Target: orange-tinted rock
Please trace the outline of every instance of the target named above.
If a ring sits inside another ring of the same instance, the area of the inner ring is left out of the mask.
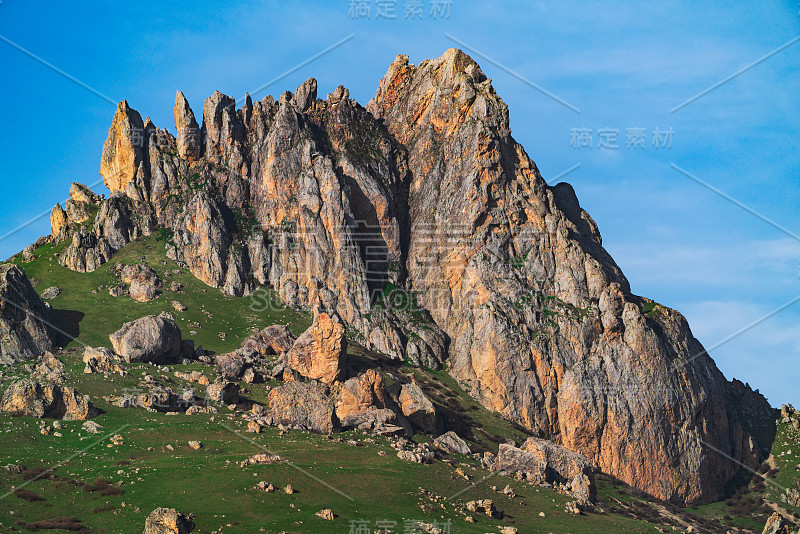
[[[383,376],[371,368],[358,376],[347,380],[343,383],[336,402],[336,414],[339,419],[343,420],[350,415],[371,410],[382,409],[389,407],[389,398],[387,394]]]
[[[345,364],[346,348],[345,329],[342,324],[334,321],[328,314],[323,312],[318,315],[311,327],[298,337],[291,349],[286,353],[285,362],[287,366],[295,370],[305,377],[331,384],[341,377]]]
[[[129,183],[133,181],[143,157],[143,149],[145,132],[143,122],[138,112],[129,107],[127,101],[119,103],[103,148],[100,171],[106,186],[111,192],[120,191],[125,192]]]
[[[197,122],[188,102],[182,92],[177,91],[174,109],[174,118],[177,135],[177,146],[178,154],[183,158],[189,161],[195,161],[200,158],[202,151],[202,136]]]
[[[51,231],[53,237],[57,237],[63,228],[66,226],[68,221],[66,212],[64,210],[58,202],[53,208],[50,215]]]

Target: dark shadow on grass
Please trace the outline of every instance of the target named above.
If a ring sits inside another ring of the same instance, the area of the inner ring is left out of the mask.
[[[54,331],[55,337],[55,344],[59,347],[64,347],[79,336],[80,332],[80,322],[84,319],[85,313],[75,310],[70,310],[50,309],[50,321],[58,330]]]

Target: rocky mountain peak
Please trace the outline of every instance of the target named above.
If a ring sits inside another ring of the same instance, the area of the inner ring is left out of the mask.
[[[71,224],[83,216],[78,206],[54,208],[51,219],[56,240],[72,240],[58,261],[74,270],[93,270],[131,240],[160,228],[167,234],[167,254],[209,285],[241,297],[263,284],[273,287],[286,304],[339,317],[350,338],[389,357],[431,368],[443,367],[483,405],[539,435],[579,453],[609,473],[660,498],[683,503],[703,502],[719,497],[740,468],[725,456],[752,468],[759,464],[770,437],[753,431],[745,418],[770,418],[769,407],[762,396],[729,383],[695,339],[682,314],[631,293],[628,281],[603,246],[597,226],[567,184],[548,186],[525,151],[510,135],[508,108],[479,67],[466,53],[452,48],[438,58],[411,65],[406,55],[396,57],[366,108],[351,99],[343,85],[317,101],[317,83],[312,77],[294,91],[235,107],[235,100],[217,91],[203,103],[203,124],[197,139],[187,135],[198,125],[185,97],[178,91],[175,107],[177,138],[147,122],[124,101],[118,105],[103,151],[100,170],[113,196],[98,202],[97,217],[87,225]]]

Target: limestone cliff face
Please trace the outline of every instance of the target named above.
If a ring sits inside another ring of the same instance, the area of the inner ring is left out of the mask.
[[[692,334],[682,314],[631,294],[627,279],[604,249],[594,220],[582,210],[569,184],[548,187],[520,145],[509,135],[508,110],[476,63],[463,52],[452,49],[436,60],[409,66],[407,56],[397,56],[367,109],[380,118],[397,141],[407,148],[412,179],[409,197],[411,224],[408,264],[409,282],[438,325],[451,337],[449,373],[470,387],[483,404],[590,459],[604,470],[660,498],[683,502],[697,502],[715,498],[739,467],[709,447],[715,448],[753,467],[763,452],[734,408],[732,388]],[[744,402],[759,407],[761,417],[770,417],[764,398],[754,394]]]
[[[413,66],[404,55],[394,61],[365,109],[341,86],[320,100],[313,78],[275,101],[269,96],[256,103],[248,96],[239,110],[232,98],[217,92],[204,102],[201,129],[181,92],[177,95],[174,113],[177,138],[142,118],[124,102],[118,106],[103,152],[101,170],[112,197],[98,202],[96,219],[74,224],[60,206],[51,217],[56,239],[73,239],[61,262],[77,270],[90,270],[132,239],[158,230],[165,233],[169,255],[189,268],[199,279],[232,295],[246,295],[261,284],[274,287],[286,303],[337,316],[359,342],[392,356],[436,369],[444,365],[481,403],[538,434],[584,455],[606,471],[658,497],[684,503],[702,502],[718,497],[740,468],[717,451],[755,467],[771,437],[755,423],[772,419],[765,399],[740,383],[728,383],[677,312],[632,294],[627,279],[604,249],[596,224],[581,207],[569,184],[547,185],[523,149],[511,138],[507,108],[477,64],[463,52],[452,49],[439,58]]]

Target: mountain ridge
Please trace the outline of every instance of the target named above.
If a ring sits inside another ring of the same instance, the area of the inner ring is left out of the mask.
[[[64,209],[58,204],[51,215],[54,242],[70,241],[58,262],[75,271],[93,271],[136,237],[164,231],[169,257],[188,268],[198,279],[231,295],[248,295],[260,285],[272,285],[288,305],[324,310],[338,316],[365,346],[424,367],[447,369],[484,406],[587,457],[605,471],[657,497],[683,504],[708,502],[724,495],[741,470],[718,451],[753,469],[761,462],[772,438],[752,429],[773,416],[763,396],[723,377],[678,312],[631,293],[627,279],[605,250],[597,227],[568,184],[547,185],[524,149],[511,138],[508,109],[476,62],[460,50],[450,49],[437,59],[411,66],[406,55],[396,57],[366,108],[353,101],[342,85],[320,101],[312,78],[276,102],[270,96],[236,110],[234,99],[216,92],[204,102],[201,129],[184,96],[178,91],[174,111],[177,136],[155,126],[123,101],[117,107],[101,158],[101,173],[112,194],[108,200],[85,199],[76,191]],[[98,211],[89,228],[87,211]]]

